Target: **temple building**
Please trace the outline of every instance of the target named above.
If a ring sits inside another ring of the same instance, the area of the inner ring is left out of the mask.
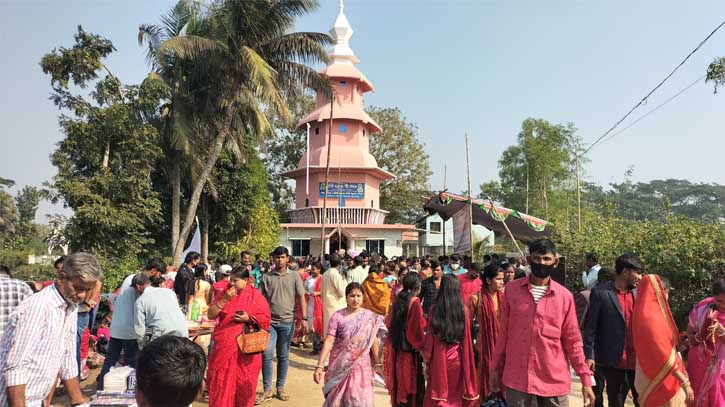
[[[280,244],[287,247],[294,256],[319,255],[322,248],[326,254],[341,248],[357,254],[362,251],[377,252],[387,257],[417,254],[418,233],[414,225],[384,224],[387,211],[380,207],[380,183],[395,178],[395,175],[379,167],[376,160],[369,152],[370,137],[384,130],[364,111],[363,93],[374,91],[373,85],[355,66],[359,61],[348,44],[353,31],[344,13],[344,6],[341,0],[339,13],[330,34],[335,43],[329,53],[331,63],[320,72],[329,78],[333,89],[332,103],[325,94],[317,94],[316,108],[298,123],[298,128],[307,130],[309,135],[305,154],[300,158],[297,169],[281,174],[296,181],[296,206],[289,211],[291,223],[281,224]],[[329,149],[330,158],[328,185],[325,189],[325,176]],[[322,228],[323,206],[326,214],[324,238]],[[328,134],[331,130],[331,141],[328,145]]]

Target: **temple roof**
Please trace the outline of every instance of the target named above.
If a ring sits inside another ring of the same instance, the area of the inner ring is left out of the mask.
[[[349,64],[330,64],[319,72],[331,78],[352,78],[360,81],[360,88],[363,93],[365,92],[374,91],[374,88],[370,81],[353,65]]]
[[[333,119],[342,119],[359,120],[364,124],[370,133],[378,133],[382,132],[382,128],[365,112],[357,106],[349,104],[342,105],[336,102],[333,114]],[[302,128],[307,122],[321,122],[330,118],[330,102],[317,108],[305,117],[297,124],[297,128]]]

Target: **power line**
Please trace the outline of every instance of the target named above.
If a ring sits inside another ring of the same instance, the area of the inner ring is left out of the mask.
[[[620,119],[610,128],[587,148],[581,155],[585,154],[597,145],[614,130],[638,108],[646,102],[648,98],[664,84],[669,78],[673,76],[676,71],[685,64],[688,59],[695,53],[725,24],[725,19],[719,25],[692,50],[668,75],[644,97],[636,104]]]
[[[663,107],[667,104],[681,95],[705,78],[707,74],[705,74],[700,77],[678,92],[659,105],[649,111],[628,125],[617,132],[610,135],[606,138],[601,140],[599,144],[602,144],[610,140],[614,137],[624,132],[635,125],[648,116]]]

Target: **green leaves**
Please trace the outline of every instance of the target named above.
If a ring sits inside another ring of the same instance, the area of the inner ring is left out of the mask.
[[[383,108],[371,106],[365,109],[370,115],[383,129],[382,133],[375,133],[370,135],[370,153],[376,158],[378,166],[396,175],[395,179],[383,182],[380,189],[380,207],[390,212],[386,217],[386,223],[412,223],[424,214],[422,207],[423,199],[431,194],[428,182],[431,172],[428,154],[425,150],[424,145],[419,139],[419,130],[416,124],[408,122],[399,108]]]
[[[717,93],[718,87],[725,85],[725,58],[721,57],[722,58],[717,58],[708,66],[706,80],[708,82],[714,82],[714,92]]]

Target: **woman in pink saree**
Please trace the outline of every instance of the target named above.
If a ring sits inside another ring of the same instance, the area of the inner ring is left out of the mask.
[[[687,332],[690,346],[687,368],[695,395],[695,405],[699,407],[718,407],[725,406],[725,279],[719,279],[714,284],[712,297],[707,298],[694,306],[690,314]]]
[[[346,297],[347,307],[333,314],[328,325],[328,331],[313,377],[315,383],[320,384],[323,375],[324,363],[329,354],[329,364],[323,388],[325,399],[323,407],[370,407],[374,406],[373,379],[375,371],[380,371],[378,333],[384,328],[384,317],[362,307],[363,297],[361,284],[353,282],[346,287]]]

